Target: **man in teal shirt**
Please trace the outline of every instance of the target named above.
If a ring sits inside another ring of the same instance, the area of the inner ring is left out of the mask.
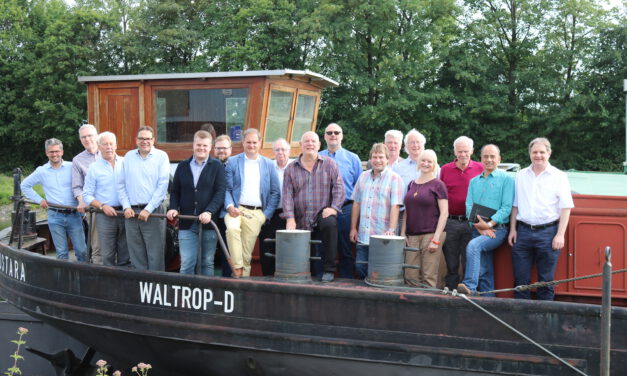
[[[464,280],[457,287],[458,292],[469,294],[476,291],[494,291],[494,278],[493,251],[501,245],[508,236],[509,220],[515,193],[514,179],[506,173],[496,168],[501,161],[500,150],[496,145],[488,144],[481,149],[481,161],[484,167],[484,172],[470,181],[466,203],[466,214],[473,227],[472,234],[473,238],[468,244],[466,250],[466,268]],[[478,215],[471,219],[471,212],[474,205],[479,205],[491,209],[495,212],[485,220]],[[484,294],[489,297],[495,294]]]

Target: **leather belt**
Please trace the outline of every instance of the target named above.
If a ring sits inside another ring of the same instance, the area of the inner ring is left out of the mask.
[[[544,224],[537,225],[533,225],[526,223],[522,221],[518,221],[517,224],[519,224],[532,230],[539,230],[548,228],[556,225],[560,222],[557,220],[552,222]]]
[[[50,207],[48,209],[56,212],[61,214],[65,214],[66,215],[71,214],[76,212],[76,209],[62,209]]]
[[[449,215],[448,217],[449,219],[453,219],[459,221],[468,221],[468,218],[464,215]]]
[[[139,204],[135,205],[131,205],[131,208],[134,209],[142,210],[149,204]]]
[[[240,204],[240,206],[250,210],[262,210],[262,207],[252,206]]]

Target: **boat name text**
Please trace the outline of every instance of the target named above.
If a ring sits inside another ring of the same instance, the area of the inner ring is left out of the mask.
[[[23,263],[1,254],[0,259],[0,271],[8,276],[19,280],[23,282],[27,281],[26,280],[25,273],[25,267]]]
[[[183,308],[206,311],[209,307],[214,306],[222,307],[225,313],[229,313],[233,312],[234,306],[234,294],[229,291],[224,291],[224,295],[222,300],[216,300],[212,289],[202,288],[194,288],[187,286],[161,284],[159,283],[139,281],[139,286],[141,303],[167,307]]]

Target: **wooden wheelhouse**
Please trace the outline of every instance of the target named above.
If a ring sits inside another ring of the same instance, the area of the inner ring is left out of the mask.
[[[285,70],[159,74],[104,76],[82,76],[77,79],[87,85],[88,121],[96,126],[100,132],[111,131],[118,136],[118,152],[122,154],[135,148],[135,136],[140,125],[152,125],[157,133],[155,145],[168,153],[172,162],[188,158],[191,152],[193,134],[210,122],[218,135],[228,134],[233,142],[233,155],[242,151],[242,133],[249,128],[259,129],[263,138],[261,153],[267,156],[271,154],[271,143],[281,136],[291,143],[293,156],[300,152],[298,141],[303,133],[316,128],[321,91],[325,88],[338,86],[337,82],[315,72],[285,69]]]

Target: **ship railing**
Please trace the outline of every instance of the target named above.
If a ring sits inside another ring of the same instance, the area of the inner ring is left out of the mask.
[[[11,232],[9,245],[17,240],[17,247],[21,249],[22,243],[22,231],[24,218],[23,214],[26,204],[39,205],[35,202],[24,198],[17,199],[17,208],[12,225],[13,227]],[[224,255],[232,269],[234,265],[225,242],[220,233],[219,229],[212,219],[209,223],[216,232],[217,238]],[[77,210],[77,207],[50,203],[49,203],[48,207],[65,210]],[[198,216],[186,215],[179,214],[175,217],[181,220],[186,220],[199,221]],[[198,257],[200,260],[201,254],[202,238],[203,226],[198,226],[199,247],[198,252]],[[84,210],[90,214],[101,213],[105,214],[102,210],[93,207],[88,207]],[[166,215],[161,213],[151,213],[148,217],[163,219],[167,219]],[[116,216],[124,216],[124,211],[116,210]],[[197,274],[202,263],[197,262],[196,269]],[[86,241],[90,244],[90,238]]]
[[[22,170],[18,168],[13,172],[14,188],[14,194],[10,198],[14,203],[14,212],[9,241],[9,245],[16,243],[18,249],[22,248],[24,237],[24,229],[25,223],[30,223],[25,218],[25,213],[28,209],[27,204],[38,205],[40,204],[22,197],[20,184]],[[234,269],[234,264],[225,242],[221,235],[219,229],[212,219],[210,223],[216,233],[217,238],[225,258],[232,270]],[[198,235],[199,239],[198,244],[196,270],[196,274],[200,274],[201,266],[203,225],[198,225]],[[49,203],[48,207],[64,210],[78,210],[78,207]],[[179,214],[176,218],[180,220],[185,220],[200,221],[197,216]],[[84,210],[90,215],[97,213],[105,213],[101,210],[93,207],[88,207]],[[148,217],[163,219],[167,219],[166,215],[161,213],[151,213]],[[90,233],[89,231],[86,241],[89,249],[91,244]],[[124,211],[116,211],[116,216],[124,216]]]

